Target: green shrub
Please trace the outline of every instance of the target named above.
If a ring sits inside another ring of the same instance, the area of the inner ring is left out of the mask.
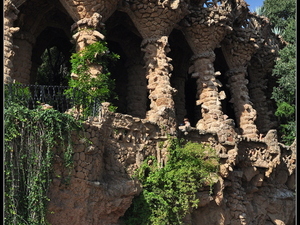
[[[196,196],[196,194],[202,186],[209,186],[212,192],[212,187],[215,181],[213,178],[217,174],[219,162],[214,150],[208,146],[203,144],[187,142],[185,145],[181,140],[173,139],[169,149],[169,157],[165,166],[160,168],[155,158],[151,157],[146,160],[137,171],[135,177],[142,183],[143,189],[142,193],[134,198],[132,205],[127,211],[124,216],[124,220],[126,224],[135,225],[158,225],[181,224],[184,217],[189,213],[191,209],[196,209],[200,200]]]
[[[111,100],[117,98],[114,92],[115,82],[114,80],[110,78],[110,74],[107,68],[108,62],[118,59],[120,57],[116,54],[109,52],[106,42],[102,41],[100,42],[96,42],[88,46],[81,51],[76,53],[72,53],[71,60],[72,68],[71,72],[78,75],[78,79],[70,79],[69,84],[73,89],[69,89],[64,92],[69,98],[74,100],[74,104],[82,108],[82,113],[85,117],[91,115],[92,106],[96,103],[96,104],[100,104],[102,102]],[[92,64],[96,64],[101,65],[102,69],[102,73],[98,73],[96,77],[91,77],[89,70],[89,66]]]

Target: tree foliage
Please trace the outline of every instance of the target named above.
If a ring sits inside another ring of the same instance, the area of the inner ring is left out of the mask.
[[[295,24],[296,12],[296,0],[290,0],[282,1],[280,0],[265,0],[264,2],[263,9],[264,15],[268,17],[275,28],[283,31],[282,36],[284,40],[288,42],[287,46],[280,50],[272,74],[277,80],[277,86],[275,86],[272,93],[272,97],[275,101],[277,105],[277,109],[275,114],[278,118],[280,123],[279,134],[281,140],[286,144],[290,144],[294,141],[296,134],[295,112],[296,112],[295,106],[296,86],[296,28]]]
[[[269,18],[272,23],[276,26],[282,29],[286,29],[287,25],[289,24],[290,20],[295,20],[296,12],[296,1],[294,0],[284,0],[286,1],[278,0],[264,0],[263,5],[263,11],[265,16]]]
[[[50,48],[46,48],[44,52],[41,56],[42,63],[38,68],[37,72],[36,83],[42,85],[61,85],[66,86],[68,83],[69,78],[70,80],[70,64],[68,61],[69,58],[64,55],[56,46],[54,46]]]

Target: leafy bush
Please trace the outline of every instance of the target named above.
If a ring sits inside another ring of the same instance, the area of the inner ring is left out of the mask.
[[[272,97],[276,101],[277,109],[275,114],[278,118],[279,124],[278,134],[279,140],[288,145],[292,144],[296,137],[296,71],[296,23],[295,25],[296,17],[296,0],[288,0],[284,1],[276,0],[265,0],[263,5],[264,11],[264,15],[268,17],[276,29],[281,29],[283,38],[288,43],[283,49],[279,50],[279,56],[276,61],[272,74],[276,79],[276,86],[273,88]]]
[[[78,79],[70,79],[69,86],[75,88],[75,92],[74,89],[65,90],[65,94],[70,98],[75,100],[75,105],[82,107],[82,114],[86,116],[91,114],[91,106],[96,103],[99,104],[110,99],[115,99],[116,97],[114,91],[113,93],[115,83],[113,79],[110,78],[110,74],[107,68],[108,60],[115,60],[119,58],[118,54],[110,53],[107,47],[107,43],[103,41],[101,42],[96,42],[92,44],[87,46],[86,48],[79,52],[72,54],[71,59],[72,68],[71,72],[78,75]],[[102,69],[102,73],[98,73],[96,77],[91,77],[89,70],[91,64],[101,65]]]
[[[194,143],[189,142],[183,145],[183,140],[173,139],[169,149],[169,157],[165,167],[159,169],[156,159],[153,157],[148,158],[140,167],[135,176],[142,183],[143,189],[142,193],[133,199],[132,205],[125,214],[124,218],[125,224],[136,225],[151,225],[183,224],[182,220],[193,208],[197,208],[199,201],[196,194],[202,186],[210,186],[210,191],[215,181],[213,178],[216,174],[218,170],[218,159],[215,153],[215,150],[204,144]]]

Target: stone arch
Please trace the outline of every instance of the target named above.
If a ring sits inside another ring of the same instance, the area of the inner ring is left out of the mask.
[[[40,62],[39,58],[41,54],[47,47],[46,43],[50,44],[52,39],[57,39],[61,37],[61,41],[68,46],[70,45],[65,43],[67,43],[71,36],[70,31],[70,27],[74,21],[71,18],[58,0],[49,1],[43,0],[33,0],[29,1],[25,1],[18,7],[19,11],[18,16],[14,23],[15,26],[20,28],[19,32],[15,33],[13,39],[13,44],[16,46],[15,55],[13,59],[14,69],[11,75],[12,79],[21,83],[35,83],[36,70]],[[55,40],[58,44],[59,41]],[[50,29],[53,32],[49,32]]]
[[[108,68],[111,73],[112,77],[116,82],[116,86],[115,91],[118,95],[118,99],[112,103],[118,107],[117,111],[119,112],[128,114],[142,118],[145,118],[147,109],[149,108],[147,88],[147,81],[145,75],[145,71],[143,57],[144,54],[141,50],[140,46],[142,41],[142,37],[136,28],[131,19],[126,13],[119,11],[115,11],[105,24],[106,36],[106,40],[111,51],[120,55],[120,59],[116,63],[112,63]]]
[[[44,52],[48,49],[53,48],[51,47],[56,47],[60,53],[61,56],[63,57],[69,72],[71,68],[70,61],[71,54],[71,50],[73,46],[70,41],[70,38],[65,35],[64,31],[58,28],[50,27],[46,27],[41,34],[37,37],[35,45],[33,46],[32,55],[31,60],[32,58],[32,64],[30,76],[30,83],[33,84],[37,82],[37,68],[41,65],[42,61],[41,57]],[[67,86],[66,80],[64,80],[61,74],[53,74],[50,85],[62,85]]]

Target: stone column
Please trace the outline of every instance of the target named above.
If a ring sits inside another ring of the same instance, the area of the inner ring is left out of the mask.
[[[96,43],[97,41],[104,40],[104,35],[99,32],[98,30],[105,25],[100,22],[102,18],[102,16],[98,13],[94,13],[92,17],[82,19],[73,24],[71,28],[71,31],[76,30],[77,32],[72,36],[75,44],[76,46],[76,52],[79,52],[86,48],[89,45]],[[89,72],[91,76],[91,78],[97,76],[97,74],[102,72],[102,66],[100,65],[91,63],[89,66]],[[78,75],[76,74],[71,74],[72,79],[78,79]]]
[[[171,87],[170,80],[171,73],[172,68],[170,63],[168,63],[172,60],[165,55],[171,50],[168,47],[168,39],[167,35],[157,39],[148,40],[144,41],[144,45],[141,45],[142,49],[145,53],[144,58],[146,66],[146,77],[148,81],[147,87],[149,91],[150,109],[147,113],[146,118],[150,121],[157,123],[162,126],[168,126],[175,127],[176,125],[175,104],[174,106],[173,96],[177,91]]]
[[[15,49],[16,47],[13,42],[13,35],[14,33],[19,31],[19,27],[13,27],[13,23],[17,18],[19,11],[15,5],[13,4],[11,0],[5,0],[4,3],[4,19],[3,23],[4,27],[4,66],[3,64],[4,70],[4,83],[12,83],[13,81],[13,70],[14,66],[13,63],[13,59],[15,55]]]
[[[267,83],[268,81],[266,76],[268,68],[264,68],[267,64],[264,63],[262,64],[255,60],[251,60],[251,66],[248,67],[250,83],[249,84],[249,92],[251,100],[257,112],[257,120],[255,121],[258,129],[260,133],[265,134],[270,130],[276,128],[278,124],[274,119],[272,121],[272,116],[274,116],[274,112],[271,109],[272,104],[271,100],[267,99],[266,93],[267,89]],[[271,73],[271,71],[268,72]]]
[[[196,78],[197,88],[196,105],[201,106],[201,111],[202,119],[199,120],[196,126],[199,129],[217,133],[221,128],[223,123],[227,119],[227,115],[223,113],[220,101],[226,97],[223,91],[219,93],[218,88],[222,86],[221,82],[216,77],[221,74],[219,71],[215,72],[213,62],[214,64],[215,58],[214,49],[219,46],[226,34],[233,29],[228,25],[230,22],[228,15],[230,12],[230,8],[226,8],[225,5],[217,5],[204,8],[199,8],[191,10],[191,14],[186,17],[186,25],[183,30],[185,34],[186,38],[194,53],[191,59],[193,63],[188,72],[192,74],[192,78]]]
[[[14,43],[18,47],[15,52],[16,52],[14,59],[14,68],[13,79],[21,83],[25,84],[29,84],[30,82],[30,77],[32,61],[31,60],[33,46],[36,40],[33,34],[29,32],[21,32],[21,31],[15,34]]]
[[[250,21],[253,28],[259,31],[258,35],[261,39],[260,48],[251,59],[251,63],[248,68],[249,78],[250,81],[249,86],[249,92],[251,100],[253,103],[253,105],[257,111],[257,117],[256,124],[258,129],[260,133],[266,135],[269,130],[278,128],[278,124],[274,114],[276,109],[275,108],[274,101],[271,100],[271,91],[268,84],[273,82],[267,77],[272,74],[272,70],[275,64],[275,60],[278,55],[278,52],[282,44],[277,35],[276,37],[271,30],[271,25],[269,21],[266,17],[262,17],[253,15],[252,16]]]
[[[179,22],[187,13],[187,3],[178,0],[174,1],[166,0],[162,2],[143,1],[141,0],[133,2],[129,1],[124,1],[124,5],[121,10],[125,11],[130,17],[143,38],[141,45],[142,51],[145,52],[144,58],[146,71],[146,77],[148,81],[149,98],[151,102],[150,105],[150,109],[147,113],[146,119],[152,122],[156,123],[169,132],[174,133],[176,129],[176,120],[173,96],[177,90],[171,87],[170,80],[172,65],[170,64],[171,58],[167,57],[167,53],[170,51],[168,41],[168,37],[177,22]]]
[[[259,47],[256,43],[256,36],[252,29],[239,27],[234,29],[230,36],[229,34],[222,44],[222,50],[226,60],[229,67],[229,71],[227,71],[228,81],[231,94],[232,98],[230,101],[233,105],[237,122],[240,130],[241,134],[249,138],[258,138],[258,131],[255,122],[257,114],[250,99],[248,89],[247,87],[248,81],[246,78],[247,74],[247,68],[252,56],[256,51]]]

